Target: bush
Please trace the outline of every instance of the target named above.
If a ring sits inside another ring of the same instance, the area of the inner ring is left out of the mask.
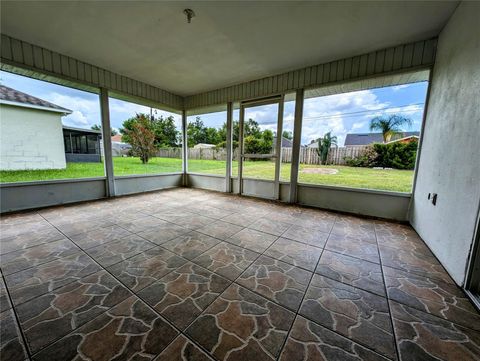
[[[389,144],[374,144],[373,147],[377,155],[375,162],[375,166],[384,168],[407,169],[411,170],[414,169],[418,145],[418,141],[412,141],[408,143],[397,142]]]
[[[371,167],[375,166],[375,162],[377,157],[377,153],[372,146],[367,146],[356,158],[346,157],[344,158],[348,166],[357,167]]]
[[[365,149],[360,155],[355,158],[347,157],[344,158],[348,166],[355,167],[376,167],[402,169],[407,169],[411,170],[414,169],[418,144],[417,140],[407,143],[402,143],[398,142],[386,144],[377,143],[367,147]]]

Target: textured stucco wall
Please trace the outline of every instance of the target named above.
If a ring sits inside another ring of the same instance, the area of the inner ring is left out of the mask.
[[[66,167],[61,118],[61,114],[59,113],[13,106],[1,104],[0,107],[0,170],[7,170],[38,169],[62,169]]]
[[[462,285],[465,279],[466,266],[473,237],[475,223],[480,197],[480,30],[479,26],[480,12],[480,3],[462,2],[440,35],[425,126],[422,150],[419,162],[417,183],[411,208],[410,221],[414,227],[458,284]],[[433,206],[427,198],[429,192],[438,193],[437,205]]]

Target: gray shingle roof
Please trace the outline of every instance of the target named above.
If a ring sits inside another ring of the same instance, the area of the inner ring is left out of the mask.
[[[346,146],[363,145],[367,145],[375,142],[382,143],[383,139],[382,133],[353,133],[351,134],[347,134],[346,136],[344,145]],[[418,131],[413,132],[403,132],[393,135],[391,139],[392,141],[394,140],[403,138],[411,136],[420,136]]]
[[[18,105],[37,107],[46,108],[46,110],[50,109],[56,111],[62,111],[66,113],[71,113],[72,111],[49,102],[33,96],[3,85],[0,85],[0,101],[18,103]]]

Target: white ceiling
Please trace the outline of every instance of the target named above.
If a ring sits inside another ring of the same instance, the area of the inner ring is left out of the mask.
[[[425,39],[437,35],[457,6],[458,2],[314,2],[292,1],[284,2],[191,1],[187,2],[101,1],[96,2],[66,1],[39,2],[1,1],[1,32],[11,36],[148,83],[181,95],[189,95],[263,77],[306,66],[330,61],[412,41]],[[183,9],[191,8],[197,13],[191,24],[187,24]]]

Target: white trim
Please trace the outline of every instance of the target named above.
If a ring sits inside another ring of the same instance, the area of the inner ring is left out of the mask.
[[[72,111],[66,110],[57,109],[48,107],[41,106],[18,102],[5,100],[0,100],[0,104],[15,106],[26,108],[41,110],[59,113],[66,115],[72,113]]]

